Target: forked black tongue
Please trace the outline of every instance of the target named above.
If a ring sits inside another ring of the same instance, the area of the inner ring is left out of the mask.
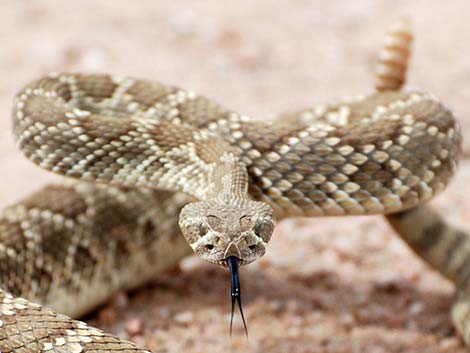
[[[235,307],[235,303],[237,301],[240,312],[245,330],[246,337],[248,338],[248,332],[247,327],[242,308],[241,299],[241,293],[239,271],[239,260],[236,256],[231,256],[226,259],[230,270],[231,276],[231,301],[232,305],[231,310],[230,335],[232,337],[232,330],[234,315]]]

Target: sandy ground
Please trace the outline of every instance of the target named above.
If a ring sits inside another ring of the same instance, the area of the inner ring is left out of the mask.
[[[166,2],[151,0],[127,1],[35,1],[3,1],[0,12],[0,116],[0,207],[11,203],[47,182],[59,179],[26,162],[15,149],[10,130],[11,96],[26,82],[47,72],[71,70],[129,74],[179,85],[213,98],[229,107],[260,118],[267,118],[279,112],[370,90],[372,65],[386,26],[402,15],[408,15],[413,21],[417,38],[409,86],[428,90],[440,96],[459,116],[466,139],[463,156],[470,157],[470,23],[467,16],[470,6],[468,1],[341,1],[250,1],[224,2],[215,0]],[[169,273],[139,291],[120,295],[108,306],[89,318],[92,323],[157,352],[465,352],[452,327],[448,315],[453,286],[422,264],[391,231],[380,217],[293,220],[280,223],[266,257],[242,271],[246,315],[251,338],[246,342],[238,319],[231,345],[228,333],[229,317],[229,280],[226,272],[192,257],[184,261],[180,270]],[[433,207],[457,225],[470,229],[470,202],[466,195],[470,178],[470,161],[464,160],[455,181],[445,193],[432,202]]]

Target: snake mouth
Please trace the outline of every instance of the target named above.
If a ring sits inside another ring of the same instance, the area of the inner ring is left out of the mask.
[[[229,259],[232,258],[236,258],[238,262],[238,267],[241,267],[246,265],[252,262],[253,261],[247,261],[234,256],[230,256],[232,257],[225,258],[221,260],[214,261],[213,263],[230,270]]]

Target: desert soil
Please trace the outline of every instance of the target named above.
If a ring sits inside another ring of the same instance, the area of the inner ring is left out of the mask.
[[[430,203],[437,211],[455,224],[470,230],[470,202],[468,198],[470,174],[470,43],[469,1],[338,1],[203,1],[83,1],[37,0],[33,1],[3,1],[0,12],[0,172],[0,206],[4,207],[48,182],[59,181],[57,177],[40,170],[22,158],[15,148],[11,134],[10,112],[12,96],[23,84],[50,71],[107,72],[137,76],[179,85],[210,97],[231,108],[262,119],[268,119],[278,113],[349,95],[371,91],[373,62],[387,26],[404,14],[413,20],[416,37],[409,86],[430,91],[441,97],[455,112],[461,122],[466,140],[460,169],[451,187]],[[240,320],[236,321],[231,344],[229,334],[229,277],[225,271],[192,257],[184,260],[179,268],[165,274],[146,287],[131,293],[122,293],[88,318],[91,323],[157,352],[430,352],[465,352],[462,343],[456,336],[448,316],[453,286],[418,260],[379,216],[349,218],[288,220],[279,224],[266,257],[242,270],[245,311],[250,331],[249,342],[245,340]]]

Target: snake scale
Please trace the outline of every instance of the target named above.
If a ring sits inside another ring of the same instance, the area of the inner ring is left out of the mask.
[[[90,74],[52,74],[28,84],[16,97],[13,110],[14,132],[18,146],[27,157],[42,168],[89,183],[68,182],[63,185],[50,185],[5,210],[0,219],[0,349],[1,353],[46,352],[145,352],[132,344],[68,317],[78,317],[106,301],[115,290],[135,288],[193,251],[205,260],[226,267],[226,258],[235,256],[243,266],[263,255],[277,220],[295,216],[319,216],[384,214],[392,226],[416,253],[457,284],[457,294],[451,311],[453,323],[466,341],[470,341],[470,244],[467,233],[451,228],[423,204],[444,189],[455,171],[461,147],[461,136],[454,115],[438,99],[427,93],[402,91],[412,35],[404,22],[388,32],[385,48],[381,54],[375,93],[282,115],[272,122],[258,121],[226,109],[212,101],[180,88],[133,78]]]

